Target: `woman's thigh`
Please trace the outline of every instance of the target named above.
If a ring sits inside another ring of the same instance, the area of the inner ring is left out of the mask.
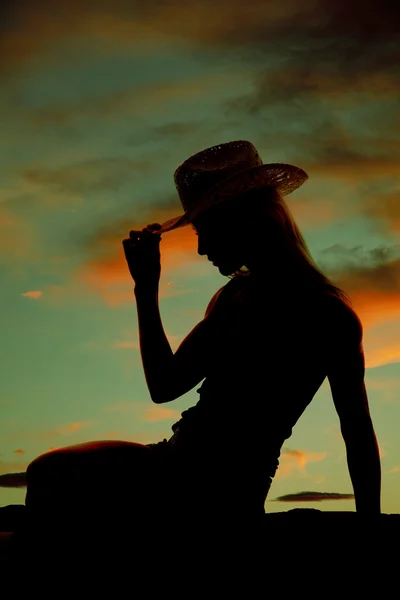
[[[80,507],[93,507],[103,508],[146,505],[150,508],[152,502],[164,486],[165,469],[162,468],[160,457],[153,449],[139,443],[109,440],[85,443],[58,449],[39,456],[27,466],[27,489],[26,504],[28,508],[43,511],[51,507],[60,509],[67,506],[69,510],[76,510]]]
[[[91,479],[91,474],[103,475],[106,481],[114,473],[119,473],[124,470],[132,475],[141,471],[152,462],[153,455],[149,447],[139,443],[111,440],[87,442],[58,449],[40,455],[29,464],[27,470],[28,480],[34,481],[36,476],[51,475],[56,478],[59,474],[65,477],[68,472],[76,478]]]

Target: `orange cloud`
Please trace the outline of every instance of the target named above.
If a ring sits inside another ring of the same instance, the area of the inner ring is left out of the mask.
[[[65,285],[50,285],[45,288],[42,302],[47,306],[56,307],[69,307],[73,303],[78,303],[82,306],[87,305],[93,306],[93,298],[88,296],[88,295],[79,283],[72,280],[66,276],[66,281]]]
[[[361,208],[362,213],[374,223],[382,223],[387,231],[398,233],[400,232],[400,186],[398,183],[396,188],[380,194],[374,194],[373,196],[364,198]]]
[[[89,421],[85,422],[73,422],[57,428],[51,429],[43,429],[41,428],[33,429],[27,426],[21,429],[20,425],[15,431],[10,428],[8,432],[3,434],[2,438],[5,442],[7,440],[13,442],[20,443],[23,439],[23,443],[34,442],[43,445],[44,449],[40,452],[44,452],[47,447],[49,452],[51,449],[55,449],[61,446],[54,446],[54,442],[55,440],[58,444],[62,438],[79,434],[82,431],[88,429],[94,425],[97,421]],[[6,470],[16,470],[16,465],[9,464],[10,468]],[[4,463],[0,462],[0,472]],[[61,447],[65,446],[64,442]]]
[[[13,451],[13,453],[18,454],[24,454],[25,452],[25,450],[21,449],[17,449]]]
[[[27,465],[29,461],[27,460],[22,462],[0,461],[0,474],[7,474],[11,472],[19,472],[17,473],[24,472],[26,469]]]
[[[386,456],[387,454],[386,450],[382,447],[386,444],[382,444],[382,446],[377,439],[378,449],[379,457],[382,458]]]
[[[338,221],[343,220],[343,212],[342,207],[336,198],[319,196],[317,203],[310,198],[297,198],[291,209],[291,211],[300,229],[307,228],[317,228],[331,225]]]
[[[283,448],[279,462],[279,466],[275,478],[284,478],[292,475],[293,471],[297,471],[303,475],[308,476],[306,472],[306,466],[311,462],[320,461],[327,457],[327,452],[315,453],[299,450],[292,450],[287,448]]]
[[[122,246],[122,239],[129,236],[132,226],[119,236],[114,232],[112,236],[112,243],[110,239],[111,234],[107,232],[103,238],[99,235],[98,246],[99,257],[88,260],[81,264],[71,278],[74,286],[84,288],[96,294],[109,306],[115,308],[135,301],[134,290],[134,284],[127,265]],[[176,234],[163,237],[160,244],[162,269],[159,293],[159,298],[173,297],[178,295],[190,293],[189,289],[179,289],[175,284],[175,280],[170,278],[177,267],[191,268],[205,260],[197,255],[197,243],[193,231],[186,226]],[[157,222],[149,220],[148,222]]]
[[[86,429],[91,427],[93,423],[91,422],[74,422],[67,425],[61,427],[55,430],[56,435],[68,435],[73,434],[83,429]]]
[[[52,13],[50,0],[36,0],[34,7],[16,2],[10,9],[19,27],[7,28],[7,34],[1,38],[1,53],[8,58],[3,67],[18,65],[40,58],[51,61],[51,49],[63,38],[87,37],[107,42],[105,48],[112,53],[117,47],[140,45],[140,52],[148,51],[153,53],[159,45],[160,52],[168,39],[187,37],[186,40],[215,41],[233,36],[232,29],[236,22],[248,30],[259,24],[259,10],[250,11],[239,2],[234,3],[236,9],[229,12],[208,0],[201,3],[179,1],[177,5],[157,3],[152,9],[151,1],[144,11],[138,3],[133,3],[128,0],[98,0],[95,8],[89,5],[84,5],[77,0],[60,0],[57,6],[57,16]],[[276,24],[284,22],[290,17],[290,13],[270,7],[268,19]],[[209,17],[213,9],[213,22],[211,27]],[[181,22],[185,22],[185,28],[181,27]],[[261,1],[257,0],[256,7]]]
[[[379,392],[379,403],[386,404],[391,404],[397,401],[399,397],[400,383],[400,378],[386,376],[384,380],[379,379],[375,379],[368,374],[366,378],[366,387],[368,392],[368,396],[371,390]]]
[[[152,29],[146,26],[146,21],[154,21],[153,10],[147,18],[139,19],[137,13],[135,19],[129,18],[133,16],[127,2],[119,0],[111,1],[100,0],[97,4],[96,10],[92,10],[90,6],[80,4],[77,0],[61,0],[58,5],[56,18],[51,12],[51,3],[47,0],[37,0],[34,7],[17,2],[10,9],[14,20],[18,23],[19,27],[8,28],[7,35],[2,35],[0,47],[1,53],[7,56],[7,62],[3,65],[3,69],[25,64],[29,61],[46,58],[51,63],[51,50],[62,38],[80,36],[88,36],[93,39],[97,38],[112,41],[116,44],[138,42],[142,41],[144,46],[151,40],[151,44],[155,44],[159,37],[156,32],[152,34]],[[164,12],[160,6],[158,12]]]
[[[140,344],[139,341],[120,341],[113,343],[110,348],[117,349],[134,349],[136,350],[140,348]]]
[[[400,260],[398,256],[398,246],[379,247],[369,250],[361,246],[357,246],[348,250],[338,244],[323,252],[323,260],[317,261],[325,273],[350,296],[353,306],[363,325],[363,343],[365,356],[366,368],[370,368],[399,361],[400,317]],[[324,265],[325,257],[331,257],[335,259],[336,264],[343,264],[340,268],[332,269]]]
[[[35,290],[37,291],[30,291],[19,295],[27,297],[29,298],[36,299],[42,296],[43,294],[43,292],[39,290]]]
[[[374,348],[369,349],[366,355],[366,368],[372,368],[382,366],[387,364],[400,363],[400,342],[396,340],[391,341],[393,342],[389,342],[385,345],[380,347]]]
[[[0,260],[7,263],[8,269],[13,270],[19,275],[24,274],[26,270],[25,260],[29,257],[29,262],[42,260],[41,254],[38,249],[38,238],[36,230],[32,223],[20,216],[15,214],[10,210],[0,205]]]
[[[338,423],[335,423],[323,429],[324,433],[326,433],[332,437],[335,441],[338,441],[343,442],[343,438],[342,434],[340,430],[340,427]]]
[[[143,416],[144,421],[154,422],[163,420],[174,419],[180,419],[180,414],[178,410],[167,408],[160,406],[152,406],[148,408]]]
[[[188,0],[172,3],[148,2],[144,5],[130,0],[99,0],[95,3],[82,3],[77,0],[60,0],[57,5],[57,14],[53,13],[51,0],[36,0],[35,4],[18,2],[6,3],[13,27],[7,25],[7,13],[3,16],[7,33],[1,37],[1,52],[6,58],[4,66],[20,65],[45,55],[51,60],[53,46],[65,37],[98,39],[109,53],[113,53],[118,46],[140,46],[140,51],[161,51],[167,40],[182,40],[195,46],[206,45],[229,54],[231,49],[248,49],[246,56],[252,59],[251,42],[258,49],[253,52],[258,59],[260,52],[271,53],[275,47],[289,47],[290,43],[295,44],[296,52],[288,52],[289,67],[298,62],[307,66],[314,57],[313,67],[323,63],[327,65],[325,71],[315,68],[305,73],[305,81],[295,80],[294,87],[313,89],[317,84],[328,90],[334,89],[332,78],[340,89],[350,83],[353,74],[353,85],[358,89],[359,79],[375,77],[375,86],[388,73],[387,64],[394,54],[380,48],[387,40],[391,40],[397,31],[398,13],[397,3],[385,2],[377,10],[365,11],[361,0],[355,0],[350,4],[345,0],[322,0],[311,6],[298,0],[287,0],[283,3],[264,4],[263,0],[252,0],[244,4],[239,0],[232,1],[228,12],[224,3],[219,4],[209,0],[199,2]],[[329,59],[335,56],[341,68],[332,69]],[[320,74],[323,83],[314,82],[316,72]],[[321,26],[323,30],[325,43],[321,43]],[[369,35],[373,25],[375,36]],[[364,52],[360,58],[359,51],[363,48]],[[349,52],[351,40],[353,52]]]
[[[121,402],[104,408],[103,410],[110,412],[136,413],[141,414],[144,421],[153,422],[171,419],[180,419],[180,414],[178,410],[151,404],[150,402],[146,403],[129,401],[121,401]]]
[[[398,472],[400,471],[400,466],[396,466],[392,468],[387,472],[391,473]]]
[[[131,349],[140,350],[140,343],[138,339],[137,341],[131,340],[123,340],[112,343],[110,347],[113,349]],[[179,346],[180,342],[181,342],[182,336],[173,335],[169,335],[167,331],[165,331],[168,340],[170,344],[172,350],[175,352]]]
[[[356,288],[357,282],[356,280],[352,286],[346,286],[345,289],[350,291],[352,300],[355,308],[360,317],[363,324],[364,330],[373,328],[386,323],[400,319],[400,291],[396,290],[394,284],[392,290],[388,288],[386,291],[364,287]]]
[[[361,155],[358,157],[346,161],[344,157],[340,160],[336,161],[322,158],[317,162],[309,163],[308,170],[312,177],[315,178],[319,176],[323,178],[340,179],[350,184],[355,184],[383,177],[393,177],[393,173],[398,173],[400,170],[400,159],[393,157],[384,157],[374,156],[370,157]]]
[[[103,410],[109,412],[133,412],[139,409],[140,403],[136,402],[128,401],[121,401],[121,402],[105,407],[103,407]]]
[[[103,439],[111,439],[111,440],[115,439],[122,438],[127,435],[127,433],[126,429],[115,429],[117,430],[112,430],[108,431],[101,435],[102,440]]]
[[[384,303],[380,303],[388,307],[386,317],[379,314],[377,307],[375,307],[368,313],[359,312],[364,328],[363,344],[365,357],[365,362],[366,368],[372,368],[394,363],[400,362],[400,314],[391,297],[390,302]],[[395,380],[387,384],[387,390],[389,386],[396,385]]]

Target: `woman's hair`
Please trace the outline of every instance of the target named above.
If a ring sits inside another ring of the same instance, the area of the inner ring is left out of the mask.
[[[289,261],[296,266],[296,271],[302,278],[302,285],[308,284],[312,287],[316,287],[328,289],[350,306],[352,306],[351,298],[339,287],[334,284],[319,268],[314,261],[306,242],[296,223],[292,214],[282,195],[278,191],[276,187],[269,186],[267,187],[251,189],[236,196],[234,200],[230,202],[230,213],[233,218],[238,217],[242,221],[246,219],[256,223],[258,227],[264,225],[267,231],[266,250],[269,254],[272,245],[274,252],[287,257]],[[241,268],[229,276],[230,279],[248,275],[249,271]],[[293,273],[288,272],[288,279],[293,277]]]

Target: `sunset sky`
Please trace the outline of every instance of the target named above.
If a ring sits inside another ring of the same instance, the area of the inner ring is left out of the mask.
[[[121,242],[130,232],[183,213],[172,177],[176,167],[192,154],[213,145],[241,139],[253,142],[265,162],[289,162],[306,170],[310,179],[286,200],[320,269],[349,294],[364,326],[367,392],[382,459],[382,512],[400,512],[400,82],[399,5],[385,0],[371,8],[362,0],[246,0],[180,0],[164,2],[160,0],[3,0],[0,6],[0,274],[1,280],[0,505],[24,503],[25,491],[14,474],[24,472],[30,461],[47,450],[93,440],[114,439],[151,443],[172,435],[171,427],[183,410],[198,401],[197,387],[171,404],[153,405],[147,389],[140,357],[135,297]],[[282,449],[279,467],[265,506],[267,513],[307,506],[336,512],[356,510],[338,420],[326,380]],[[197,255],[197,238],[190,227],[163,234],[161,245],[160,311],[173,351],[203,316],[213,293],[228,281],[205,257]],[[302,501],[300,494],[305,491],[316,492]]]

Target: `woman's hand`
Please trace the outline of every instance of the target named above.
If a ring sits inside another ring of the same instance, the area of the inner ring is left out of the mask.
[[[161,234],[152,233],[163,226],[157,223],[150,224],[141,231],[130,230],[130,237],[122,242],[130,273],[137,286],[141,288],[157,289],[159,282],[161,270],[160,251],[159,246],[161,239]]]

